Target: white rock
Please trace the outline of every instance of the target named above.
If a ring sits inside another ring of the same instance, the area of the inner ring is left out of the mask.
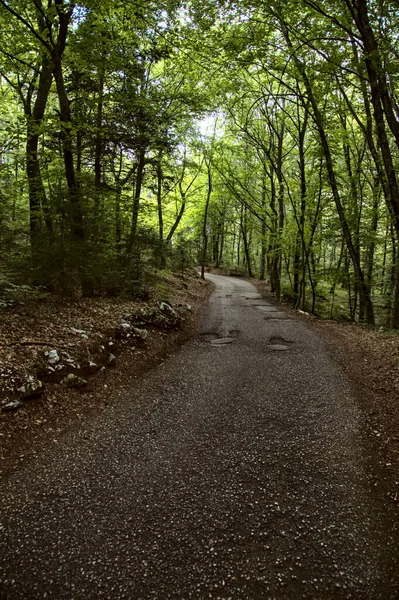
[[[136,336],[141,338],[142,340],[146,340],[148,336],[148,330],[145,329],[133,328],[133,332]]]
[[[29,375],[26,382],[22,387],[17,390],[21,395],[21,397],[26,399],[34,397],[39,396],[43,393],[44,389],[44,385],[41,381],[34,377],[35,376]]]
[[[111,353],[109,356],[107,363],[108,366],[111,367],[115,366],[116,364],[116,359],[115,355]]]
[[[46,353],[45,355],[49,364],[53,365],[57,364],[60,360],[60,357],[57,350],[54,349]]]

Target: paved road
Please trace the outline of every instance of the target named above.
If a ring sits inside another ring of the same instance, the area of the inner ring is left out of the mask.
[[[367,450],[361,436],[361,417],[339,372],[330,360],[324,343],[304,326],[263,301],[249,283],[237,279],[208,276],[216,285],[202,334],[138,384],[129,397],[90,424],[64,437],[58,447],[9,479],[3,490],[0,517],[0,597],[7,600],[48,598],[56,600],[125,599],[299,599],[383,599],[399,597],[398,563],[383,502],[376,491]]]

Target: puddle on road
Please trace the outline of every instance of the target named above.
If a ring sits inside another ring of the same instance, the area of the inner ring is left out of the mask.
[[[264,320],[271,321],[277,321],[281,322],[282,321],[286,321],[295,322],[294,320],[288,317],[285,313],[277,312],[269,312],[271,313],[265,316],[264,315]]]
[[[239,335],[240,331],[239,329],[234,329],[229,331],[229,335],[233,337],[237,337]]]
[[[262,299],[262,296],[259,294],[257,294],[253,293],[255,294],[245,295],[245,294],[241,296],[243,297],[247,300],[258,300]]]
[[[281,344],[272,344],[267,346],[267,350],[270,351],[285,351],[289,350],[289,347]]]
[[[269,339],[269,344],[273,346],[280,345],[286,346],[287,345],[292,344],[295,342],[292,340],[288,340],[282,337],[276,336],[274,336]]]
[[[218,335],[216,332],[204,332],[200,334],[201,341],[202,340],[208,342],[210,342],[219,336]]]
[[[239,334],[239,330],[229,330],[229,337],[219,337],[220,333],[209,331],[201,333],[199,337],[203,341],[210,344],[215,346],[231,344],[235,341]]]

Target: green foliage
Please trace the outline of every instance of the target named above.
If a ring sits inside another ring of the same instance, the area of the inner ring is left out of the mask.
[[[146,296],[154,283],[156,269],[169,267],[179,275],[199,261],[240,274],[257,273],[267,280],[278,297],[284,293],[298,307],[325,315],[363,320],[368,296],[375,300],[379,320],[391,319],[395,327],[399,320],[399,194],[395,173],[399,168],[399,133],[395,127],[398,82],[397,29],[399,23],[393,1],[363,7],[363,21],[341,0],[313,2],[290,0],[276,7],[276,2],[179,1],[119,2],[85,0],[73,6],[68,2],[12,0],[0,3],[0,22],[3,34],[0,52],[0,275],[6,282],[3,301],[45,289],[63,296],[97,294]],[[371,94],[372,84],[380,95],[379,106]],[[370,29],[361,29],[366,18]]]

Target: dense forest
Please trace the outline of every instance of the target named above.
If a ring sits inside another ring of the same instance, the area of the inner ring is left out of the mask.
[[[14,290],[23,288],[67,297],[123,294],[142,295],[161,269],[183,270],[193,264],[266,279],[278,299],[285,297],[297,308],[326,316],[399,328],[399,14],[395,0],[287,0],[283,2],[211,0],[81,0],[0,0],[2,39],[0,47],[0,301],[5,307]]]

